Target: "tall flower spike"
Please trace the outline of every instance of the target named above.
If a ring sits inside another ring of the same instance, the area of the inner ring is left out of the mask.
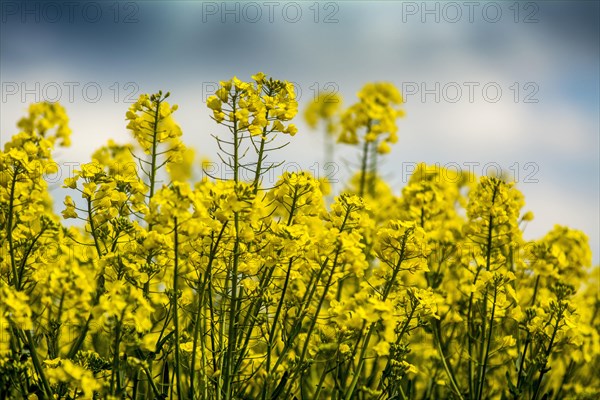
[[[404,111],[398,107],[404,102],[401,94],[392,83],[382,82],[366,84],[358,93],[359,102],[353,105],[344,112],[342,119],[342,132],[338,142],[357,145],[360,141],[359,134],[361,130],[365,131],[363,140],[367,142],[378,142],[377,150],[381,155],[390,151],[389,145],[398,142],[396,119],[404,116]],[[377,140],[382,136],[384,137],[382,141]]]
[[[285,125],[282,123],[292,119],[297,113],[298,106],[293,84],[287,81],[275,80],[271,78],[267,79],[264,73],[260,72],[252,76],[253,82],[244,82],[235,77],[228,81],[222,81],[218,90],[207,99],[207,107],[213,111],[213,117],[217,123],[236,124],[238,132],[248,132],[252,135],[266,135],[273,132],[282,132],[293,136],[298,131],[294,124]]]
[[[397,142],[397,130],[396,119],[405,114],[398,106],[404,101],[398,90],[390,83],[367,83],[358,93],[359,102],[349,107],[342,115],[342,131],[338,142],[356,145],[362,142],[362,148],[360,178],[358,193],[361,197],[367,194],[374,196],[378,165],[378,155],[389,153],[391,149],[390,144]],[[363,135],[359,136],[362,131]]]
[[[177,104],[172,106],[165,101],[170,95],[169,91],[164,96],[161,90],[157,93],[151,95],[145,94],[141,95],[136,103],[132,105],[126,115],[128,122],[127,128],[131,130],[138,143],[150,159],[145,159],[135,156],[148,180],[149,193],[148,197],[152,198],[155,191],[155,185],[158,170],[165,165],[169,168],[171,163],[178,163],[182,161],[185,147],[181,141],[182,132],[178,124],[174,121],[172,115],[178,108]]]
[[[283,147],[268,148],[278,132],[293,136],[298,132],[296,127],[293,123],[285,124],[297,114],[297,103],[293,84],[287,81],[275,80],[260,72],[252,76],[253,81],[247,82],[242,81],[235,77],[228,81],[220,81],[220,88],[211,96],[207,100],[207,107],[213,111],[213,119],[219,124],[226,126],[232,135],[233,141],[219,139],[215,136],[221,151],[225,156],[219,155],[221,159],[233,172],[235,181],[240,181],[242,170],[249,171],[253,176],[254,190],[257,191],[261,182],[261,176],[270,170],[281,165],[263,165],[267,152]],[[258,157],[257,162],[241,163],[248,149],[242,147],[248,138]]]

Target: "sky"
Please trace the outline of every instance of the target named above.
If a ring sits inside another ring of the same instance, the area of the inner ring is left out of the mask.
[[[383,161],[382,170],[396,193],[400,193],[417,161],[483,174],[501,169],[514,178],[536,218],[526,226],[525,238],[540,238],[557,223],[582,230],[589,236],[595,265],[600,261],[600,135],[599,108],[600,56],[599,1],[448,2],[276,1],[241,2],[113,1],[0,1],[0,81],[2,85],[0,111],[0,145],[16,132],[16,121],[26,113],[27,105],[36,101],[58,101],[67,109],[73,131],[71,148],[58,151],[56,156],[65,179],[73,163],[89,162],[91,153],[112,138],[121,143],[130,141],[124,116],[130,104],[142,93],[171,91],[171,101],[180,107],[174,116],[182,128],[184,141],[202,156],[216,160],[217,145],[210,134],[225,134],[211,120],[205,101],[219,82],[235,75],[246,81],[257,71],[296,84],[301,112],[319,90],[334,90],[342,96],[346,107],[356,101],[356,92],[367,82],[390,81],[404,94],[406,117],[399,121],[399,141]],[[337,150],[336,169],[325,168],[321,136],[309,130],[300,114],[295,119],[300,131],[273,161],[286,160],[285,169],[309,169],[321,176],[334,174],[343,183],[356,161],[356,148],[342,147]],[[66,192],[56,184],[54,194],[58,211]]]

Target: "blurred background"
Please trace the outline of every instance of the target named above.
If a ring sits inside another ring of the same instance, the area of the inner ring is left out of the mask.
[[[263,1],[254,2],[112,1],[81,2],[1,1],[0,48],[0,80],[3,88],[0,115],[0,145],[16,132],[15,122],[26,113],[27,105],[37,101],[58,101],[67,109],[73,131],[71,148],[58,151],[62,176],[54,181],[55,208],[60,212],[65,191],[59,187],[74,163],[90,162],[90,153],[113,137],[117,142],[130,142],[124,117],[128,107],[142,92],[171,91],[171,102],[180,105],[175,117],[184,131],[184,142],[195,149],[198,155],[217,161],[214,134],[226,134],[211,119],[204,100],[217,89],[218,82],[236,76],[245,81],[258,71],[296,84],[299,99],[298,134],[271,161],[286,160],[286,170],[307,169],[339,180],[338,190],[355,166],[358,150],[341,144],[336,150],[337,169],[324,166],[323,135],[309,130],[301,114],[319,91],[334,90],[343,97],[345,107],[356,101],[356,92],[368,81],[391,81],[404,93],[406,117],[400,121],[399,141],[383,160],[382,171],[398,194],[417,161],[483,174],[503,170],[516,181],[535,217],[525,230],[526,238],[538,238],[558,223],[582,230],[589,236],[595,265],[600,259],[599,3],[595,1],[479,2],[393,2]]]

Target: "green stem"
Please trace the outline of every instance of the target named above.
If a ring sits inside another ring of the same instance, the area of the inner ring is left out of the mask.
[[[341,245],[339,245],[336,251],[333,262],[331,271],[326,284],[325,284],[323,293],[320,299],[317,307],[315,311],[315,317],[312,321],[306,336],[304,345],[302,353],[300,358],[299,365],[303,362],[307,351],[310,340],[309,340],[317,321],[317,316],[318,316],[326,297],[328,290],[331,285],[337,264],[339,256],[341,252]],[[350,208],[348,208],[345,214],[344,219],[339,229],[340,234],[344,230],[347,220],[350,214]],[[315,282],[315,290],[318,283],[319,282]]]
[[[572,375],[575,369],[576,365],[575,361],[571,360],[564,373],[562,378],[561,383],[555,395],[554,394],[554,399],[562,399],[561,395],[565,384],[569,382]]]
[[[238,275],[239,253],[240,238],[239,237],[239,213],[235,212],[234,216],[235,232],[235,239],[233,253],[233,264],[231,274],[231,297],[229,314],[228,341],[225,360],[224,377],[224,399],[228,400],[232,398],[233,391],[232,387],[235,376],[233,371],[236,348],[237,336],[237,329],[238,327],[236,322],[237,318],[238,288]]]
[[[367,175],[367,167],[369,148],[369,142],[365,140],[365,142],[363,146],[363,150],[361,166],[360,186],[359,189],[359,196],[364,197],[366,183]]]
[[[273,369],[277,371],[277,368],[283,360],[285,355],[291,346],[300,330],[302,323],[308,312],[308,308],[317,289],[319,280],[329,261],[329,257],[326,257],[318,271],[312,287],[309,292],[308,288],[301,302],[302,307],[298,314],[298,317],[292,327],[292,331],[289,335],[282,351]],[[341,250],[341,246],[337,246],[330,274],[327,283],[325,284],[323,293],[315,310],[314,317],[311,322],[305,338],[305,341],[301,355],[296,365],[303,365],[312,332],[316,324],[318,315],[327,295],[328,290],[331,285]],[[346,211],[343,222],[338,229],[340,233],[344,231],[348,219],[350,214],[350,207]],[[299,370],[297,368],[292,374],[288,381],[293,382]],[[286,392],[288,394],[291,389],[291,384]]]
[[[328,256],[322,263],[316,274],[312,277],[307,287],[306,291],[301,301],[300,300],[301,307],[294,322],[293,323],[283,349],[280,353],[273,369],[276,370],[283,361],[287,353],[294,343],[295,339],[300,332],[302,322],[307,315],[309,306],[316,291],[317,285],[323,273],[325,268],[329,262]]]
[[[550,356],[559,327],[559,325],[563,315],[564,309],[561,308],[559,312],[556,317],[556,321],[551,338],[550,342],[546,351],[545,354],[544,362],[540,369],[540,373],[532,400],[536,400],[538,396],[540,391],[543,378],[547,371],[546,367],[547,365],[548,359]]]
[[[378,145],[377,138],[373,143],[371,147],[371,157],[369,170],[369,175],[370,179],[367,185],[368,187],[368,192],[371,196],[375,196],[375,189],[376,179],[378,168],[378,154],[377,149]]]
[[[345,396],[345,400],[350,400],[353,398],[353,394],[358,381],[360,377],[365,360],[365,356],[371,336],[373,332],[374,325],[371,325],[363,341],[363,345],[360,352],[359,358],[359,362],[355,372],[354,371],[354,376],[349,388]]]
[[[442,348],[441,343],[441,339],[439,327],[435,324],[432,324],[437,328],[433,329],[434,335],[434,341],[437,350],[440,356],[442,363],[442,365],[451,383],[451,387],[455,394],[460,400],[464,399],[457,384],[455,376],[447,362],[446,357]]]
[[[257,167],[255,172],[255,176],[253,184],[253,191],[255,194],[258,192],[260,181],[260,173],[262,168],[262,164],[264,156],[264,150],[266,139],[266,138],[263,133],[263,136],[261,136],[261,141],[258,156]]]
[[[493,301],[490,320],[490,324],[487,341],[487,345],[484,358],[481,372],[481,376],[478,397],[478,399],[482,399],[483,394],[483,390],[485,382],[485,377],[489,355],[491,347],[494,319],[495,315],[497,292],[497,287],[495,284],[494,288],[494,292]],[[488,301],[485,298],[484,301]]]
[[[142,364],[142,368],[147,377],[153,392],[156,398],[160,398],[161,396],[160,392],[153,379],[153,377],[150,371],[147,366],[143,363]]]
[[[411,300],[411,310],[408,316],[400,333],[396,339],[395,344],[399,346],[402,342],[403,336],[407,333],[409,328],[415,312],[418,305],[418,300],[415,298]],[[375,379],[377,369],[376,371],[375,367],[368,380],[371,382]],[[387,363],[383,370],[384,371],[389,370],[391,362],[391,359],[388,357]],[[384,380],[385,379],[381,379],[378,385],[377,389],[380,390],[383,388]]]
[[[273,345],[275,342],[275,336],[277,329],[277,322],[282,309],[289,282],[290,276],[292,270],[293,260],[294,259],[290,258],[281,295],[277,307],[276,311],[273,318],[273,323],[270,331],[269,336],[267,347],[267,355],[265,367],[266,369],[266,380],[263,389],[263,399],[266,399],[269,387],[269,382],[268,380],[270,371],[271,355]]]
[[[260,178],[262,167],[262,163],[264,160],[264,146],[265,148],[267,130],[264,126],[261,137],[260,148],[259,148],[257,164],[253,186],[254,187],[253,192],[256,194],[258,191],[260,182]],[[267,110],[265,118],[268,119],[269,112]],[[268,94],[271,95],[271,93]]]
[[[89,326],[93,317],[91,311],[78,337],[71,347],[68,353],[68,358],[73,358],[80,349],[84,342],[89,330]],[[101,259],[103,255],[100,249],[100,247],[96,233],[95,225],[93,220],[91,198],[87,198],[88,212],[88,220],[90,224],[90,232],[94,240],[94,245],[99,259]],[[102,295],[102,288],[100,282],[102,282],[104,278],[100,275],[97,279],[97,283],[96,294],[93,302],[93,306],[97,305],[101,295]]]
[[[479,369],[480,367],[478,378],[475,386],[479,394],[484,383],[484,365],[486,341],[485,335],[486,331],[487,315],[487,302],[488,290],[486,286],[483,298],[483,308],[481,320],[481,340],[479,344],[480,349],[479,350]],[[486,265],[485,267],[486,271],[490,271],[491,261],[494,220],[492,213],[490,212],[488,219],[488,227],[487,238],[485,246],[486,254]],[[490,207],[494,206],[500,183],[498,180],[494,186],[491,201]],[[490,326],[490,332],[492,327]]]
[[[531,335],[530,331],[527,331],[526,339],[525,342],[520,362],[518,372],[517,382],[516,389],[517,387],[517,392],[514,397],[515,400],[519,398],[519,394],[521,387],[524,374],[523,373],[524,365],[528,347],[530,343],[531,339]],[[535,282],[534,287],[534,291],[531,302],[531,306],[535,305],[540,279],[540,275],[538,275]]]
[[[234,143],[233,141],[234,147],[234,158],[233,162],[234,182],[238,184],[239,175],[238,177],[239,161],[239,154],[240,138],[238,138],[238,130],[236,112],[236,94],[232,98],[233,129]]]
[[[182,393],[181,384],[180,361],[180,349],[179,332],[178,309],[177,298],[178,300],[178,224],[177,217],[174,217],[174,266],[173,289],[173,298],[172,302],[174,326],[175,354],[175,375],[177,391],[177,398],[181,400]],[[193,374],[193,371],[189,372]]]
[[[24,275],[26,267],[27,261],[37,242],[44,233],[46,229],[42,228],[40,231],[32,240],[24,254],[19,267],[18,276],[19,287],[16,289],[19,290],[22,288],[23,284]]]
[[[96,233],[96,229],[93,218],[92,211],[92,203],[91,196],[87,198],[88,212],[88,220],[90,224],[90,232],[93,238],[95,247],[99,258],[103,257],[102,256],[102,253]]]
[[[407,230],[404,234],[402,239],[400,251],[397,263],[393,268],[391,279],[387,280],[386,285],[383,290],[381,302],[385,302],[390,294],[399,273],[401,269],[401,265],[404,260],[407,240],[412,230]],[[360,377],[365,360],[364,356],[365,356],[374,327],[374,325],[371,325],[363,342],[359,358],[359,362],[349,389],[345,397],[346,400],[350,400]]]
[[[158,124],[160,112],[160,107],[161,101],[160,97],[156,99],[155,105],[154,116],[152,138],[151,166],[150,173],[150,177],[149,187],[150,185],[149,201],[153,198],[155,188],[156,170],[157,155],[158,137]]]
[[[245,317],[242,326],[246,327],[246,333],[240,336],[240,342],[238,346],[240,349],[240,354],[244,354],[250,342],[254,326],[263,304],[263,297],[262,295],[269,286],[275,268],[264,268],[264,264],[263,267],[264,271],[260,279],[259,288],[259,294],[252,299]],[[287,226],[291,226],[295,215],[297,205],[297,201],[299,197],[298,188],[296,185],[294,192],[287,222]],[[282,255],[283,249],[279,249],[276,253],[278,259]],[[243,359],[239,357],[236,368],[239,368]]]
[[[333,276],[335,272],[341,250],[341,246],[337,246],[330,274],[324,286],[323,293],[320,298],[307,332],[301,354],[297,363],[299,365],[303,365],[310,341],[310,338],[317,322],[318,316],[327,296],[328,289],[331,288]],[[307,299],[302,300],[303,307],[296,322],[295,327],[297,330],[296,334],[290,334],[282,352],[277,361],[274,368],[276,370],[297,334],[308,311],[308,307],[317,288],[320,277],[327,265],[329,258],[326,258],[319,271],[315,280],[314,285],[311,289],[311,293]],[[339,230],[340,234],[344,229],[351,210],[347,209],[344,219]],[[295,377],[300,370],[295,370],[289,381],[294,381]],[[290,391],[292,387],[290,385],[286,393]]]
[[[474,353],[473,348],[475,336],[475,325],[473,315],[474,294],[472,292],[470,295],[468,308],[467,313],[467,333],[468,371],[469,389],[470,397],[474,399],[475,393],[475,388],[476,384],[474,376],[474,370],[473,361],[475,356]],[[481,270],[481,268],[479,268],[476,273],[473,281],[473,285],[475,285]]]
[[[120,389],[120,380],[118,376],[119,372],[120,354],[121,327],[121,318],[117,322],[115,337],[113,353],[113,361],[111,377],[110,388],[110,393],[115,396],[115,380],[117,386],[116,390],[119,391]],[[124,311],[121,317],[123,317]]]
[[[315,311],[315,318],[312,320],[308,330],[299,363],[303,362],[307,352],[311,336],[317,321],[317,317],[324,303],[328,290],[331,285],[337,264],[337,262],[341,249],[337,250],[332,266],[331,272],[325,285],[323,293],[319,300],[319,302]]]
[[[194,397],[194,382],[195,372],[196,356],[196,352],[198,345],[199,334],[200,328],[200,317],[202,313],[201,310],[204,305],[204,288],[206,285],[206,279],[207,275],[205,273],[205,278],[200,285],[200,278],[197,283],[198,303],[197,310],[195,314],[194,322],[193,339],[193,350],[191,355],[190,368],[189,367],[190,375],[190,380],[188,394],[188,398],[193,399]],[[204,349],[201,349],[201,354],[204,355]],[[204,341],[201,342],[204,344]]]
[[[199,330],[201,311],[204,306],[205,288],[209,287],[208,294],[209,298],[212,299],[212,295],[210,292],[210,282],[213,262],[216,256],[216,251],[225,231],[227,224],[225,221],[216,240],[211,246],[208,263],[202,285],[198,281],[197,290],[199,302],[194,325],[193,348],[193,356],[191,357],[190,376],[189,398],[192,399],[194,395],[194,381],[196,357],[195,357],[199,335]],[[212,350],[215,351],[214,335],[210,335],[212,343]],[[216,363],[212,366],[216,372]],[[211,323],[214,321],[211,313]],[[204,351],[202,351],[202,354],[204,358]],[[216,359],[213,356],[213,361]]]
[[[14,200],[15,191],[17,176],[17,167],[15,167],[11,184],[9,203],[7,227],[7,236],[9,245],[9,249],[11,264],[13,275],[13,283],[14,287],[18,289],[20,285],[16,268],[16,263],[14,251],[14,245],[13,241],[12,232]]]
[[[40,378],[43,387],[45,392],[48,399],[53,399],[53,394],[48,381],[45,375],[37,353],[36,347],[30,330],[24,330],[28,344],[31,350],[31,354],[32,360],[34,367]]]
[[[324,369],[323,373],[322,373],[318,383],[317,388],[313,397],[315,399],[319,399],[320,397],[321,392],[323,388],[323,386],[325,379],[328,374],[329,370],[328,372],[326,368],[327,366],[327,364],[326,364]]]

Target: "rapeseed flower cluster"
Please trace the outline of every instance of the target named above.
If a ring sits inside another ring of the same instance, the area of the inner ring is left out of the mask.
[[[177,106],[166,103],[169,94],[142,95],[125,114],[132,144],[107,143],[63,182],[70,193],[64,199],[62,217],[54,214],[46,176],[58,170],[52,155],[56,146],[69,146],[70,132],[65,110],[57,104],[36,103],[18,124],[19,129],[0,154],[0,399],[176,398],[181,399],[525,399],[596,398],[600,393],[598,266],[592,269],[589,243],[584,233],[559,225],[539,240],[525,241],[522,225],[533,218],[515,185],[500,178],[453,173],[437,166],[419,165],[399,195],[377,174],[377,161],[397,140],[397,118],[402,117],[400,93],[389,83],[367,84],[358,94],[358,102],[343,110],[339,96],[323,94],[304,114],[312,128],[324,122],[326,136],[338,135],[338,142],[362,145],[360,170],[334,199],[326,198],[326,185],[308,172],[286,172],[270,187],[262,183],[271,166],[263,162],[278,135],[292,136],[298,132],[292,121],[298,110],[293,84],[257,73],[249,83],[235,78],[223,82],[207,103],[216,124],[227,133],[216,137],[222,162],[233,171],[232,179],[193,179],[194,152],[183,145],[175,116]],[[62,219],[75,219],[81,223],[68,227]]]

